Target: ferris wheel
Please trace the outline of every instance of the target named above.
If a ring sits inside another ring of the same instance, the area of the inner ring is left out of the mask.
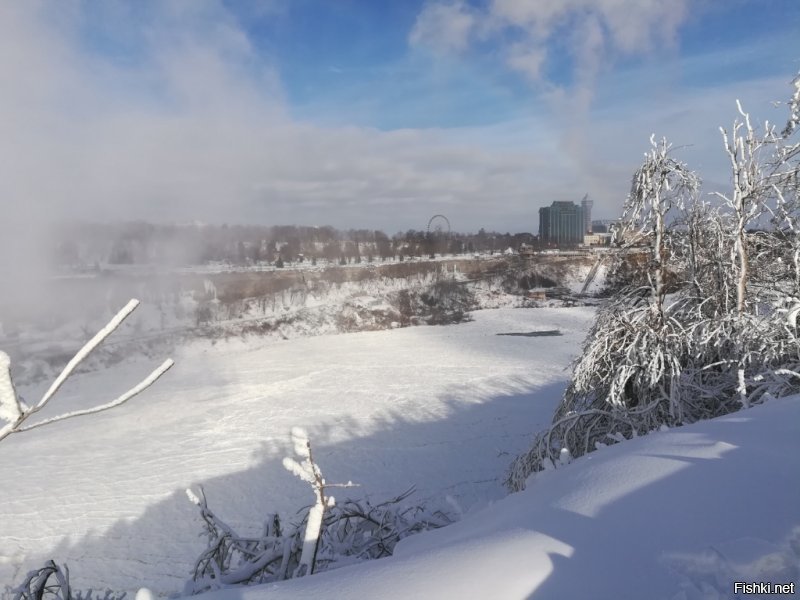
[[[427,226],[427,233],[429,237],[433,234],[445,235],[449,235],[451,228],[450,223],[446,216],[440,214],[436,214],[429,219]]]
[[[428,222],[426,236],[426,240],[428,248],[429,256],[433,260],[437,251],[444,252],[447,246],[447,242],[451,229],[449,220],[444,215],[436,214]]]

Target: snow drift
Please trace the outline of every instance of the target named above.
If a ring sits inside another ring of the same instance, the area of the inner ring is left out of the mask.
[[[798,453],[800,396],[793,396],[716,419],[653,434],[594,452],[559,470],[535,474],[526,491],[514,494],[452,526],[403,540],[392,558],[288,582],[223,591],[201,596],[205,600],[271,600],[324,597],[328,599],[381,598],[387,600],[421,598],[567,599],[571,598],[681,600],[735,597],[733,582],[800,583],[800,457]]]

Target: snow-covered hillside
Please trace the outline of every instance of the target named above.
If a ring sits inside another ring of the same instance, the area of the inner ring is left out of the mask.
[[[710,421],[651,435],[600,450],[560,469],[536,475],[526,491],[512,495],[448,527],[401,541],[393,557],[302,579],[204,595],[202,600],[268,600],[380,598],[386,600],[491,598],[496,599],[701,600],[769,597],[736,592],[734,582],[794,584],[795,594],[800,587],[800,397],[790,397]]]
[[[540,303],[526,298],[529,285],[558,286],[561,291],[581,292],[595,259],[591,257],[550,257],[530,262],[497,259],[403,263],[313,272],[286,270],[259,272],[216,273],[217,278],[157,276],[153,273],[137,278],[123,271],[118,278],[89,280],[64,280],[50,295],[39,300],[36,319],[30,320],[12,318],[0,323],[0,347],[14,358],[14,376],[19,384],[54,378],[88,335],[102,327],[132,295],[143,300],[134,318],[123,324],[113,338],[81,365],[81,370],[101,370],[131,355],[158,355],[171,352],[173,346],[198,338],[241,336],[245,334],[270,335],[281,338],[384,329],[418,323],[458,322],[462,313],[478,309],[532,306]],[[604,273],[599,273],[587,291],[595,294],[603,285]],[[545,304],[559,306],[565,303],[551,298]]]
[[[505,496],[500,481],[511,458],[526,447],[532,433],[546,425],[568,377],[567,365],[576,354],[594,313],[590,308],[564,309],[503,309],[476,312],[474,322],[442,327],[423,327],[293,339],[257,338],[192,344],[175,354],[176,366],[153,388],[119,409],[10,437],[0,446],[0,582],[19,582],[27,570],[50,558],[69,564],[75,589],[132,591],[145,584],[161,595],[179,591],[203,545],[200,518],[183,489],[201,482],[215,511],[241,533],[256,533],[267,512],[278,511],[288,518],[312,500],[308,488],[283,469],[280,461],[289,451],[288,430],[297,424],[309,429],[316,457],[329,480],[361,483],[353,494],[381,500],[417,486],[415,501],[447,502],[448,496],[465,511]],[[62,410],[98,404],[115,396],[153,369],[149,361],[141,358],[72,379],[47,409]],[[558,329],[562,336],[538,337],[496,335]],[[43,385],[20,389],[26,399],[38,397]]]

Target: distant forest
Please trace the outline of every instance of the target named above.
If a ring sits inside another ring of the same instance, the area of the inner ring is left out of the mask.
[[[408,230],[390,236],[379,230],[356,229],[338,230],[334,227],[230,225],[162,225],[143,222],[131,222],[118,224],[95,224],[79,223],[61,226],[54,232],[52,250],[55,264],[64,267],[89,267],[101,265],[150,264],[181,266],[221,263],[241,265],[273,264],[279,266],[304,261],[346,264],[356,262],[407,258],[443,254],[497,253],[510,247],[516,250],[523,243],[535,245],[536,238],[530,233],[502,233],[480,230],[476,233]]]

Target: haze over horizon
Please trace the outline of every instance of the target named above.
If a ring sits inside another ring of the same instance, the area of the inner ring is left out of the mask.
[[[718,126],[731,126],[738,97],[757,120],[784,121],[786,108],[770,105],[789,96],[789,82],[800,67],[800,5],[788,0],[756,2],[577,0],[555,4],[520,0],[379,2],[349,0],[333,3],[288,0],[131,2],[41,1],[0,4],[0,75],[7,84],[0,99],[0,157],[5,168],[0,187],[5,223],[17,227],[61,219],[320,225],[393,231],[422,228],[433,213],[447,214],[456,230],[536,231],[539,207],[555,200],[578,200],[588,191],[596,218],[616,217],[651,133],[670,139],[711,188],[725,185],[727,177]]]

